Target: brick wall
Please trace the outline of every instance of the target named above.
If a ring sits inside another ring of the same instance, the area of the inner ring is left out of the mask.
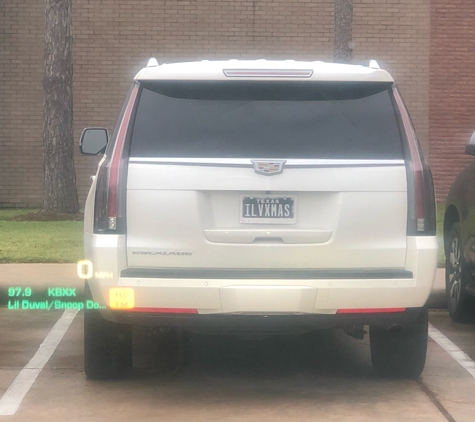
[[[331,60],[333,53],[333,0],[224,1],[220,0],[75,0],[73,5],[74,67],[74,131],[77,140],[83,127],[98,126],[112,127],[134,75],[152,55],[165,61],[223,58],[274,58]],[[36,205],[41,203],[42,177],[42,111],[43,3],[32,0],[4,0],[0,5],[0,47],[0,75],[2,79],[0,98],[0,206]],[[429,0],[359,0],[355,2],[354,17],[355,60],[375,58],[394,75],[410,109],[425,150],[429,149],[428,139],[429,10]],[[80,200],[82,204],[90,184],[89,175],[94,173],[99,159],[75,155]]]
[[[103,0],[99,6],[97,0],[83,0],[74,8],[74,49],[75,71],[74,86],[75,118],[75,132],[77,137],[84,126],[102,126],[112,128],[127,91],[136,72],[145,65],[149,57],[154,56],[161,62],[209,59],[250,58],[331,59],[333,50],[333,0],[300,0],[248,1],[198,0],[194,1],[136,0]],[[90,184],[88,176],[94,173],[97,160],[79,156],[76,160],[78,171],[78,187],[82,201]]]
[[[429,156],[429,77],[430,25],[430,0],[354,0],[354,11],[353,38],[355,45],[354,61],[371,58],[377,59],[381,67],[387,70],[392,74],[409,110],[418,136],[426,156]]]
[[[0,4],[0,206],[30,206],[42,203],[43,169],[42,153],[43,101],[42,76],[44,16],[44,2],[28,1],[2,0]]]
[[[457,174],[467,165],[473,161],[473,157],[464,155],[464,150],[475,128],[475,2],[471,0],[432,0],[431,26],[432,30],[431,38],[430,105],[430,159],[435,182],[437,195],[439,200],[444,200],[449,189]]]

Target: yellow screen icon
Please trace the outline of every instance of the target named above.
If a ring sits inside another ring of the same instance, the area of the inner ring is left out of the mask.
[[[114,287],[116,288],[110,288],[109,293],[109,305],[111,309],[132,309],[135,305],[135,301],[134,290],[131,288]]]

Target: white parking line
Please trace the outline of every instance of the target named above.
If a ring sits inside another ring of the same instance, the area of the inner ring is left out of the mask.
[[[429,323],[429,336],[436,342],[456,361],[465,369],[475,378],[475,362],[464,352],[443,334]]]
[[[6,416],[15,414],[24,398],[33,384],[39,374],[52,355],[77,314],[78,310],[67,309],[62,315],[50,331],[36,353],[33,357],[17,376],[0,400],[0,415]]]

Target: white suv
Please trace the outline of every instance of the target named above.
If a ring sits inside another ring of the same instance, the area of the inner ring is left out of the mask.
[[[89,378],[105,378],[117,375],[132,364],[132,325],[154,325],[168,329],[230,334],[300,332],[339,327],[358,339],[364,335],[364,326],[369,325],[372,360],[375,371],[386,376],[418,377],[424,366],[427,343],[427,301],[432,287],[437,261],[434,195],[431,174],[424,160],[407,111],[390,75],[373,61],[370,66],[290,61],[207,61],[158,65],[154,58],[137,75],[109,143],[106,129],[85,129],[81,138],[81,152],[92,155],[104,153],[87,200],[85,211],[85,255],[94,267],[86,291],[102,308],[85,310],[85,371]]]

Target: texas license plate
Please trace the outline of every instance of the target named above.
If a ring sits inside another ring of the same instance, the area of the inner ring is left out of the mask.
[[[241,205],[240,222],[243,223],[276,224],[292,224],[296,222],[296,196],[257,196],[241,195]]]

